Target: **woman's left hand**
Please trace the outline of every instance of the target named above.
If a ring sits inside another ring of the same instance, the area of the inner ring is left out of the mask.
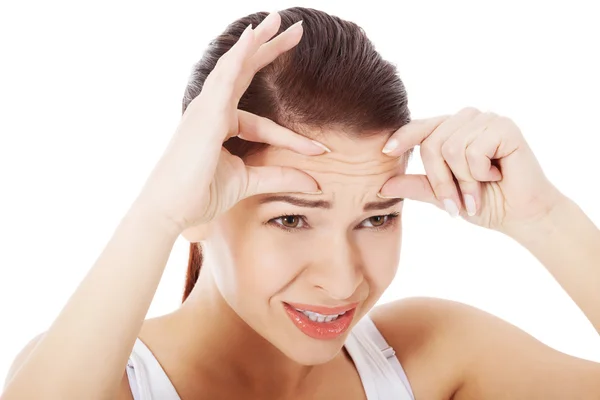
[[[511,119],[489,112],[482,112],[472,107],[468,107],[453,115],[413,121],[401,128],[392,135],[383,150],[387,155],[398,157],[414,147],[419,146],[426,175],[397,175],[386,182],[379,193],[383,197],[402,197],[431,203],[446,210],[453,216],[460,215],[466,220],[478,225],[507,233],[524,224],[528,224],[544,218],[564,196],[548,180],[518,127]]]

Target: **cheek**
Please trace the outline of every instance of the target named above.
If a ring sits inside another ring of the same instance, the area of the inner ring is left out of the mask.
[[[265,300],[283,290],[302,271],[301,253],[300,248],[290,236],[286,241],[268,234],[246,239],[240,248],[235,259],[235,273],[239,277],[240,291],[249,292],[261,295]]]
[[[219,275],[218,279],[222,293],[234,303],[239,302],[233,298],[239,299],[240,306],[248,302],[257,302],[266,303],[274,295],[282,291],[301,271],[303,267],[302,261],[308,247],[304,241],[298,239],[298,235],[275,231],[276,227],[268,227],[256,222],[241,223],[240,219],[229,219],[223,221],[215,232],[213,246],[216,251],[215,258],[215,275]]]
[[[398,268],[400,256],[401,244],[401,230],[398,226],[394,232],[387,233],[380,235],[366,234],[358,240],[361,256],[363,263],[364,273],[373,287],[370,289],[381,293],[389,286],[394,278]]]

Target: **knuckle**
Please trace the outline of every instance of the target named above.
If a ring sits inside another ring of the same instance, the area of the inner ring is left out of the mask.
[[[486,181],[487,179],[487,175],[489,175],[485,172],[481,171],[481,169],[474,167],[476,168],[471,168],[471,173],[474,179],[478,181]]]
[[[493,121],[498,130],[504,132],[509,136],[519,136],[522,134],[520,129],[518,125],[510,118],[505,116],[499,116]]]
[[[480,114],[481,112],[478,108],[470,106],[466,107],[465,107],[459,111],[459,114],[468,115]]]
[[[449,141],[448,141],[443,144],[441,148],[441,152],[444,158],[449,159],[458,159],[462,152],[462,150],[461,146],[457,143]]]
[[[440,181],[432,184],[432,188],[435,194],[438,199],[451,198],[455,196],[456,192],[456,185],[454,182]]]
[[[491,119],[496,119],[500,117],[497,113],[489,111],[486,111],[484,114]]]
[[[506,123],[511,120],[505,116],[500,115],[496,115],[495,120],[494,118],[494,123],[497,124],[506,124]]]
[[[481,152],[479,150],[476,146],[471,145],[466,148],[465,153],[467,160],[471,160],[476,159]]]
[[[498,116],[497,121],[501,124],[510,127],[517,127],[516,123],[510,118],[505,116]]]

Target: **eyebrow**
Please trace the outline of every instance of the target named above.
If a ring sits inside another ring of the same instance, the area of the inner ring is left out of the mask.
[[[273,195],[261,199],[259,204],[264,204],[274,202],[285,202],[296,206],[308,208],[316,208],[329,209],[333,206],[330,202],[323,200],[310,200],[287,195]],[[363,208],[364,211],[384,210],[404,200],[401,198],[394,198],[385,200],[366,203]]]

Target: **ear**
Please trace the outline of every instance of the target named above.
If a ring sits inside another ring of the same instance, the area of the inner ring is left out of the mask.
[[[209,222],[209,224],[201,224],[196,226],[190,227],[183,231],[181,234],[187,241],[194,243],[203,241],[207,238],[211,230],[212,226]]]

